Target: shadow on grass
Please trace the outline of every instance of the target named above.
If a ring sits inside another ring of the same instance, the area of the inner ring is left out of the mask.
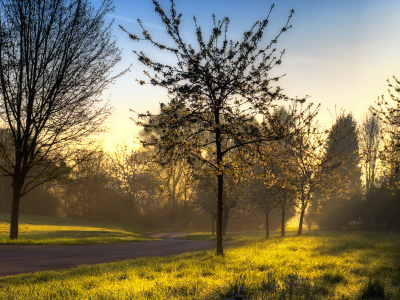
[[[53,231],[42,231],[25,233],[21,230],[19,236],[22,237],[27,237],[32,238],[45,237],[49,238],[53,237],[55,238],[72,237],[97,237],[102,236],[102,237],[106,236],[113,237],[141,237],[141,235],[136,233],[126,232],[115,231],[101,230],[62,230],[58,231],[57,230]]]
[[[144,227],[130,224],[116,223],[111,223],[95,221],[80,219],[67,218],[59,217],[53,217],[21,214],[19,217],[19,223],[20,227],[25,226],[33,225],[40,226],[49,226],[72,227],[74,226],[79,227],[84,227],[104,229],[111,230],[122,230],[134,232],[139,234],[151,231],[149,229]],[[0,223],[10,224],[11,214],[0,213]]]
[[[52,231],[32,232],[26,233],[20,232],[18,240],[10,240],[8,236],[0,236],[0,244],[5,244],[14,245],[18,244],[23,245],[32,245],[36,244],[41,245],[66,245],[89,244],[117,243],[122,242],[138,242],[156,240],[154,238],[142,236],[140,234],[124,232],[101,230],[98,231],[92,230],[87,231],[83,230],[76,231],[72,230],[68,230],[64,231]]]
[[[397,242],[397,243],[400,248],[400,233],[396,232],[360,232],[319,232],[307,234],[310,236],[314,236],[321,237],[322,239],[326,238],[319,247],[316,247],[314,251],[314,256],[325,255],[335,255],[352,252],[360,250],[375,250],[385,253],[394,251],[397,252],[393,247],[387,247],[388,239],[392,239]]]

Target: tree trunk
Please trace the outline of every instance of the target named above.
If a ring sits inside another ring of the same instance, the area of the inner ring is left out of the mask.
[[[226,206],[225,207],[225,208],[223,212],[223,236],[225,236],[226,235],[228,219],[229,217],[230,207]]]
[[[281,226],[281,237],[285,237],[285,207],[283,205],[282,209],[282,213]]]
[[[306,208],[307,208],[308,201],[310,196],[309,196],[310,194],[308,192],[308,196],[306,196],[304,191],[304,187],[302,184],[302,191],[301,200],[302,204],[301,207],[301,211],[299,225],[298,232],[297,236],[301,236],[302,234],[303,221]]]
[[[303,208],[301,209],[300,220],[299,225],[298,232],[297,236],[301,236],[302,234],[303,221],[305,210],[305,208]]]
[[[176,228],[176,221],[177,203],[176,198],[174,193],[172,197],[172,201],[171,218],[171,226],[174,228]]]
[[[215,228],[214,227],[215,219],[216,218],[212,217],[212,234],[214,237],[215,233]]]
[[[131,196],[129,200],[129,204],[131,212],[131,223],[133,224],[137,224],[138,222],[138,218],[139,216],[138,211],[136,207],[136,201],[134,201],[135,196]]]
[[[188,217],[187,219],[188,213],[188,206],[186,200],[187,199],[185,199],[183,203],[181,216],[180,217],[181,227],[185,229],[189,229],[190,225],[190,222],[188,222]],[[184,196],[186,197],[186,195]]]
[[[187,194],[187,190],[186,177],[184,177],[184,198],[183,203],[182,212],[180,217],[181,223],[185,229],[189,229],[190,225],[190,222],[187,217],[188,215],[188,205]]]
[[[178,202],[176,196],[176,189],[181,175],[181,171],[180,170],[176,177],[175,174],[176,176],[175,170],[172,170],[171,177],[171,181],[172,187],[170,187],[170,222],[170,227],[175,228],[177,224],[177,216]]]
[[[218,177],[218,208],[217,229],[217,256],[223,256],[223,199],[222,195],[223,189],[223,174],[219,174]]]
[[[20,200],[21,196],[22,184],[20,183],[16,180],[14,180],[13,185],[13,194],[12,209],[11,213],[10,232],[10,239],[18,239],[18,234],[19,214],[19,210]]]
[[[222,163],[223,161],[222,147],[221,134],[219,115],[220,113],[219,108],[216,108],[214,112],[215,123],[216,127],[215,131],[216,143],[216,160],[217,166],[219,170],[218,179],[218,205],[217,228],[217,256],[223,256],[223,197],[223,176],[224,172]]]
[[[266,210],[266,237],[268,240],[269,236],[269,217],[268,210]]]

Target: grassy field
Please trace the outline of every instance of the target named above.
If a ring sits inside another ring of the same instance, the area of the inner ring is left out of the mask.
[[[368,232],[360,233],[325,233],[316,232],[300,237],[272,238],[268,240],[261,240],[252,244],[225,248],[225,257],[215,257],[215,251],[195,252],[172,256],[130,260],[113,263],[79,267],[74,269],[6,277],[0,279],[0,299],[207,299],[370,299],[400,299],[400,234]]]
[[[266,234],[265,231],[253,231],[251,232],[228,232],[224,237],[224,242],[229,243],[236,243],[245,244],[257,242],[265,239]],[[217,237],[210,232],[198,232],[192,233],[181,237],[186,240],[212,241],[216,241]],[[286,236],[289,237],[297,235],[297,230],[291,230],[285,232]],[[281,235],[281,231],[270,231],[270,237],[277,237]]]
[[[0,244],[54,244],[86,244],[105,243],[128,242],[154,240],[141,235],[147,231],[143,228],[135,227],[110,225],[110,223],[95,222],[75,219],[63,218],[58,218],[28,215],[20,215],[19,230],[19,236],[18,240],[9,240],[10,220],[10,214],[0,214]]]

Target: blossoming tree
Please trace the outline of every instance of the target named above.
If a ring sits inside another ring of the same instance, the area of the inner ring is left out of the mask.
[[[272,7],[266,19],[255,23],[252,28],[244,33],[242,42],[235,42],[226,38],[230,21],[227,16],[218,22],[213,15],[214,27],[208,41],[204,39],[202,30],[194,17],[198,46],[194,47],[184,42],[180,30],[181,14],[177,14],[173,0],[171,0],[170,16],[163,10],[157,1],[153,0],[156,11],[165,25],[167,33],[175,43],[175,47],[168,47],[156,41],[144,27],[143,23],[138,20],[143,30],[141,38],[125,30],[133,41],[147,41],[160,50],[171,53],[176,56],[177,63],[173,65],[164,64],[151,59],[144,52],[135,51],[139,60],[155,74],[145,71],[150,82],[139,80],[140,85],[148,83],[167,89],[170,99],[168,105],[161,104],[161,111],[158,122],[148,122],[154,116],[150,113],[139,114],[135,122],[149,130],[161,130],[162,136],[150,144],[157,148],[157,158],[160,163],[176,160],[199,161],[209,166],[217,179],[218,192],[217,241],[217,255],[223,255],[222,237],[224,173],[235,168],[227,168],[244,157],[244,151],[250,148],[254,151],[265,143],[285,137],[287,134],[273,118],[270,111],[276,101],[289,99],[282,92],[281,87],[272,84],[282,77],[269,77],[269,73],[274,66],[280,65],[284,51],[278,54],[275,45],[279,37],[291,27],[290,23],[294,10],[291,11],[287,21],[275,37],[260,48],[259,46],[268,23]],[[257,127],[253,121],[258,117],[264,121]],[[234,149],[236,155],[226,157]],[[306,98],[296,100],[305,102]]]

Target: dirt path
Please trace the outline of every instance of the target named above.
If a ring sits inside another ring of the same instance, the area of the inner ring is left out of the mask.
[[[147,234],[144,235],[159,239],[180,239],[182,236],[190,234],[192,232],[159,232],[155,233],[151,233]]]
[[[216,247],[216,243],[212,242],[181,240],[180,237],[189,233],[162,233],[148,234],[151,236],[163,239],[158,241],[121,243],[111,244],[71,245],[0,245],[0,276],[13,275],[38,271],[62,269],[76,267],[83,264],[93,264],[110,262],[127,259],[142,257],[176,254],[193,251],[211,249]]]

